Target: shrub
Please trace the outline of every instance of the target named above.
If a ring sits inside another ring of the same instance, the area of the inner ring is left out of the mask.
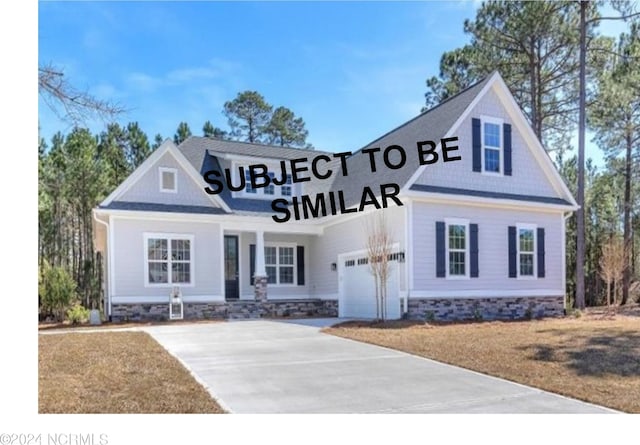
[[[39,279],[39,293],[42,311],[50,313],[54,315],[58,321],[62,321],[64,318],[65,311],[70,305],[75,296],[76,288],[76,284],[72,278],[66,270],[60,267],[51,267],[46,261],[40,270]]]
[[[434,311],[429,310],[425,312],[425,323],[432,322],[435,320],[435,315]]]
[[[85,323],[89,320],[90,316],[90,311],[78,303],[76,303],[72,308],[67,311],[67,318],[72,324],[76,324]]]

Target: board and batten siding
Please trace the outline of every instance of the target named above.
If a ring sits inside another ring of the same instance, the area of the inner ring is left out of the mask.
[[[114,265],[114,285],[112,301],[118,303],[167,302],[173,285],[166,285],[150,287],[145,286],[145,256],[144,233],[193,235],[193,256],[192,265],[195,282],[195,286],[179,286],[185,301],[223,301],[221,276],[222,264],[221,228],[219,224],[195,222],[163,221],[159,220],[112,218]]]
[[[449,296],[458,291],[472,291],[481,293],[486,297],[494,296],[499,292],[512,291],[523,292],[532,291],[537,292],[550,291],[549,295],[564,295],[562,248],[562,230],[564,219],[562,213],[530,212],[519,210],[493,209],[480,207],[414,202],[412,231],[413,245],[413,284],[410,295],[414,297],[427,296]],[[460,279],[436,278],[436,221],[446,221],[447,218],[468,219],[470,224],[478,224],[479,274],[478,278]],[[533,224],[545,229],[545,278],[509,278],[508,227],[520,224]]]
[[[379,212],[384,212],[387,224],[392,235],[393,243],[399,243],[400,250],[405,250],[405,206],[400,207],[390,207],[384,210],[379,210],[349,219],[343,222],[330,225],[325,228],[322,235],[314,238],[312,246],[313,254],[310,259],[312,271],[311,278],[311,293],[318,298],[338,298],[338,270],[331,271],[331,263],[337,263],[339,254],[347,253],[366,249],[367,231],[367,222],[372,222]],[[406,290],[404,263],[401,262],[399,274],[400,290]]]
[[[279,285],[267,284],[267,299],[287,299],[310,298],[310,288],[309,283],[312,272],[309,265],[311,253],[311,240],[312,236],[288,234],[264,233],[264,241],[265,245],[282,243],[299,245],[304,247],[305,279],[305,285],[297,285],[297,274],[293,285]],[[256,237],[255,233],[247,232],[234,233],[230,231],[225,231],[225,235],[235,235],[239,237],[239,247],[240,251],[239,266],[240,294],[240,299],[247,300],[255,300],[254,286],[250,282],[250,245],[256,243]],[[294,256],[296,252],[294,248]]]
[[[168,151],[133,185],[122,196],[117,199],[119,201],[153,203],[160,204],[191,205],[217,207],[208,196],[204,190],[206,184],[202,178],[202,186],[200,187],[189,174],[185,171],[172,154]],[[175,169],[177,172],[177,193],[165,192],[160,192],[160,167]]]
[[[461,156],[462,160],[447,162],[438,162],[427,166],[415,182],[419,184],[482,191],[532,195],[550,197],[561,197],[558,193],[554,190],[543,170],[523,139],[517,126],[501,102],[496,92],[492,88],[475,106],[453,135],[458,137],[458,151],[451,151],[449,156]],[[485,116],[503,119],[505,123],[511,124],[512,150],[512,176],[492,175],[473,171],[472,164],[473,160],[472,145],[472,119]]]

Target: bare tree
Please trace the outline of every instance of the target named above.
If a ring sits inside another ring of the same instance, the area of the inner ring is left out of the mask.
[[[611,284],[613,283],[614,287],[613,300],[614,304],[617,304],[617,298],[619,283],[623,279],[625,267],[625,256],[627,251],[624,240],[617,236],[612,236],[602,247],[600,262],[600,273],[603,279],[607,284],[607,306],[611,306]]]
[[[390,264],[389,264],[392,245],[392,238],[385,218],[384,213],[380,212],[367,222],[367,258],[370,270],[374,280],[375,286],[376,310],[376,319],[386,320],[386,308],[387,284],[390,273]]]
[[[126,111],[120,104],[105,100],[99,99],[85,91],[79,90],[67,81],[62,70],[50,64],[38,66],[38,86],[40,97],[59,118],[77,124],[85,122],[88,117],[97,117],[105,121],[113,120],[114,117]]]

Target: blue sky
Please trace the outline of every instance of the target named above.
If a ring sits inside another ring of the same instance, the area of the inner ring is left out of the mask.
[[[187,121],[195,134],[200,134],[203,123],[209,118],[215,125],[226,128],[227,124],[222,112],[223,104],[245,89],[258,90],[274,106],[285,105],[306,120],[310,141],[318,148],[332,151],[356,149],[418,113],[422,105],[426,77],[437,73],[441,53],[465,41],[462,29],[463,20],[474,15],[474,3],[437,2],[431,3],[315,3],[263,2],[213,3],[126,2],[110,3],[43,2],[39,6],[39,60],[60,65],[73,83],[92,92],[96,96],[120,102],[131,110],[121,121],[137,120],[150,137],[157,133],[171,137],[181,119]],[[68,131],[68,125],[59,120],[41,103],[39,112],[42,135],[48,138],[57,130]],[[102,129],[102,124],[91,124],[93,131]]]
[[[257,90],[274,106],[284,105],[305,119],[309,133],[308,141],[320,149],[332,151],[355,150],[419,113],[423,100],[426,78],[437,74],[440,55],[469,41],[463,32],[463,21],[474,16],[478,2],[355,2],[351,3],[331,2],[238,2],[234,3],[208,2],[39,2],[39,62],[59,65],[74,85],[88,90],[97,97],[121,103],[130,111],[119,122],[138,121],[151,140],[157,132],[164,137],[172,137],[180,120],[188,122],[194,134],[199,134],[206,119],[226,129],[226,119],[222,113],[223,104],[244,90]],[[68,133],[69,125],[57,119],[45,104],[39,103],[39,120],[42,135],[47,139],[58,130]],[[103,130],[102,122],[88,123],[93,131]]]

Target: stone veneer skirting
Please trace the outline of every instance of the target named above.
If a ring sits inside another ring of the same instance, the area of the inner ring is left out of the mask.
[[[458,320],[473,320],[526,319],[559,316],[564,315],[564,296],[542,296],[540,297],[509,297],[465,298],[410,298],[408,302],[408,318],[415,320],[435,320],[439,321]]]
[[[243,300],[207,303],[184,303],[183,307],[184,319],[232,319],[255,318],[276,318],[289,317],[293,318],[308,317],[338,317],[338,300],[305,299],[303,300],[273,300],[263,301]],[[163,321],[169,319],[169,304],[148,303],[136,303],[134,304],[113,304],[111,309],[112,321]]]

